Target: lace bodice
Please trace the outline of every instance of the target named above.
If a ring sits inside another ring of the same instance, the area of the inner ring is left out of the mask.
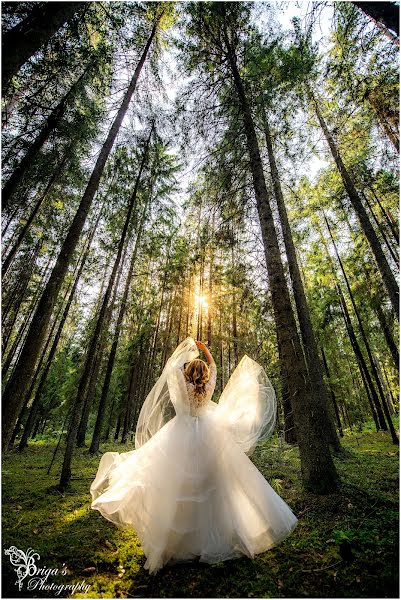
[[[215,364],[214,362],[209,365],[210,371],[210,377],[209,381],[205,385],[205,395],[201,398],[196,398],[194,394],[195,387],[191,382],[186,382],[187,391],[190,404],[190,412],[191,416],[199,416],[205,411],[210,400],[213,394],[216,383],[216,377],[217,373]]]

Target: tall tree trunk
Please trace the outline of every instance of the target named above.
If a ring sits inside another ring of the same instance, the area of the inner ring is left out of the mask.
[[[210,350],[212,342],[212,326],[213,304],[213,270],[215,254],[215,249],[213,243],[210,248],[209,274],[208,277],[208,292],[207,299],[208,297],[207,316],[207,344]],[[212,237],[215,233],[215,223],[216,213],[217,212],[213,211],[211,229]]]
[[[366,349],[374,379],[382,402],[382,406],[385,415],[392,439],[393,443],[398,445],[399,441],[389,412],[385,396],[381,384],[368,340],[352,292],[342,261],[339,255],[337,247],[329,224],[326,216],[324,216],[327,227],[335,250],[336,256],[342,272],[354,310],[356,316],[363,341]]]
[[[46,120],[39,133],[33,142],[29,147],[26,153],[5,184],[2,190],[2,210],[8,210],[11,198],[20,184],[22,179],[32,164],[40,150],[48,139],[51,132],[57,129],[64,115],[69,99],[73,96],[93,63],[90,63],[78,79],[54,109]]]
[[[2,370],[6,373],[19,349],[18,359],[15,361],[14,370],[10,378],[12,377],[19,360],[22,351],[21,347],[21,343],[32,321],[37,306],[40,299],[41,290],[39,288],[34,295],[29,305],[26,310],[26,316],[19,330],[9,354],[8,354]],[[52,265],[50,260],[47,265],[47,273],[45,273],[44,278],[45,279],[49,272],[49,267]],[[19,410],[17,416],[18,418]]]
[[[84,447],[88,421],[96,390],[96,384],[103,361],[104,353],[107,342],[107,336],[119,286],[126,255],[127,246],[128,239],[126,239],[126,243],[124,247],[114,287],[110,304],[107,308],[100,333],[100,342],[98,345],[97,355],[92,358],[93,362],[93,366],[91,370],[90,377],[85,389],[85,395],[83,401],[83,408],[77,434],[76,443],[77,447]]]
[[[323,346],[321,349],[323,362],[329,384],[331,395],[334,410],[336,418],[339,435],[343,438],[343,431],[337,401],[333,387],[331,381],[330,373],[326,357]]]
[[[44,201],[50,192],[61,173],[67,161],[67,155],[64,156],[60,163],[55,170],[43,192],[39,194],[34,208],[18,235],[17,238],[4,261],[2,267],[2,278],[4,276],[10,266],[22,243],[25,238],[27,232],[40,209]]]
[[[239,360],[238,345],[237,317],[237,297],[235,285],[233,285],[232,288],[232,333],[234,356],[234,368],[238,365]],[[235,238],[234,230],[232,230],[232,234],[233,242],[231,249],[231,265],[234,273],[235,265],[235,255],[234,246],[237,242]]]
[[[131,196],[125,221],[111,275],[88,349],[82,374],[79,382],[78,389],[73,408],[67,436],[65,452],[59,485],[60,491],[66,488],[71,476],[71,464],[84,398],[87,384],[92,366],[92,356],[97,355],[101,341],[101,331],[119,266],[125,242],[133,211],[136,204],[138,188],[147,159],[151,137],[153,133],[154,124],[152,124],[149,136],[146,142],[138,174],[135,183],[133,192]]]
[[[191,331],[191,319],[190,321],[191,314],[191,303],[192,281],[192,269],[190,269],[188,276],[187,306],[186,321],[186,336],[190,335]]]
[[[37,389],[35,395],[24,431],[19,444],[19,451],[27,446],[29,436],[37,415],[40,404],[42,392],[54,357],[61,337],[62,332],[70,310],[81,276],[89,255],[90,249],[102,212],[101,210],[86,244],[78,270],[59,324],[47,360],[46,366],[41,375],[39,384]]]
[[[297,445],[297,439],[294,419],[294,415],[291,403],[287,380],[284,368],[284,364],[281,358],[280,346],[278,346],[279,363],[281,380],[281,393],[284,423],[283,425],[284,429],[284,439],[287,444],[293,445]]]
[[[39,251],[42,246],[42,240],[38,240],[35,246],[28,252],[28,257],[24,258],[22,268],[18,275],[18,279],[13,286],[8,284],[8,294],[3,293],[2,304],[2,352],[4,354],[8,346],[14,327],[17,318],[29,284],[33,275]],[[5,286],[5,282],[3,280],[3,290]]]
[[[377,229],[380,233],[387,248],[394,262],[399,270],[399,259],[389,239],[386,231],[382,224],[381,224],[374,211],[367,196],[362,192],[361,194],[364,198],[374,222],[375,222]]]
[[[382,295],[385,293],[380,284],[380,289],[375,295],[373,291],[375,287],[374,283],[371,279],[371,275],[364,261],[361,264],[365,275],[370,299],[370,304],[377,317],[383,332],[387,344],[393,359],[396,369],[399,370],[399,354],[398,349],[395,343],[390,330],[387,324],[386,318],[381,307],[382,299]],[[343,205],[344,214],[351,236],[355,241],[355,235],[347,214],[345,207]]]
[[[108,158],[136,87],[139,76],[148,54],[149,49],[156,33],[158,20],[156,21],[126,93],[98,157],[97,161],[77,212],[61,249],[54,269],[40,301],[29,331],[17,366],[14,375],[9,381],[3,395],[3,412],[2,437],[5,449],[7,448],[24,396],[30,384],[37,360],[43,346],[45,335],[55,302],[79,239],[90,208],[97,190]],[[67,468],[65,475],[69,472]]]
[[[140,221],[134,248],[131,258],[131,260],[122,298],[116,323],[112,344],[108,359],[105,377],[102,388],[101,397],[99,402],[97,416],[94,428],[91,444],[89,450],[90,455],[96,453],[99,449],[101,435],[104,419],[106,412],[107,398],[116,355],[120,332],[121,327],[125,314],[129,290],[132,283],[133,270],[135,265],[139,246],[146,218],[147,205],[145,205]]]
[[[46,2],[38,6],[35,6],[29,15],[17,25],[4,34],[2,40],[2,81],[3,95],[6,90],[13,76],[17,74],[20,68],[57,32],[66,22],[70,20],[77,11],[86,8],[83,2]]]
[[[130,426],[132,418],[135,414],[135,399],[137,400],[143,389],[146,390],[146,374],[148,373],[148,369],[141,368],[140,365],[141,347],[138,355],[135,355],[132,362],[131,367],[130,377],[125,410],[124,417],[123,430],[121,439],[121,443],[124,444],[127,442]]]
[[[33,378],[31,384],[30,388],[26,396],[24,401],[24,405],[20,413],[18,418],[17,423],[10,441],[9,448],[13,448],[12,447],[17,436],[20,428],[24,419],[24,414],[30,399],[32,395],[35,388],[36,382],[41,372],[42,366],[45,359],[48,348],[53,337],[54,332],[58,323],[59,317],[62,312],[62,304],[54,320],[47,339],[36,370]],[[69,288],[63,300],[67,297],[69,293]],[[32,404],[29,414],[30,415],[32,411]],[[47,357],[47,365],[49,360]]]
[[[355,333],[346,303],[340,287],[338,283],[336,283],[336,288],[339,299],[343,317],[347,331],[357,362],[366,391],[369,403],[372,400],[371,408],[373,417],[377,414],[377,418],[378,428],[384,430],[388,430],[379,398],[364,357]]]
[[[178,321],[178,325],[176,339],[176,346],[178,346],[181,338],[181,330],[182,318],[183,310],[185,299],[185,282],[186,280],[184,275],[183,278],[181,285],[181,299],[179,311]]]
[[[379,241],[361,199],[353,182],[343,162],[333,138],[323,117],[312,91],[308,89],[309,96],[314,106],[316,115],[322,129],[343,182],[345,188],[358,217],[363,231],[368,241],[376,261],[377,265],[382,277],[395,313],[399,319],[399,289],[396,280],[383,252]]]
[[[393,415],[394,414],[396,413],[395,404],[396,404],[395,401],[392,391],[390,383],[386,369],[383,364],[382,371],[385,378],[385,379],[390,398],[393,411]]]
[[[238,70],[236,57],[229,40],[227,30],[224,30],[225,41],[228,52],[228,59],[237,93],[243,120],[262,235],[277,333],[285,373],[288,384],[300,453],[302,476],[305,487],[320,493],[327,493],[337,488],[338,478],[330,452],[326,433],[319,418],[319,402],[310,387],[306,385],[307,373],[287,286],[265,180],[258,142],[252,116],[241,77]]]
[[[399,371],[400,367],[399,363],[400,357],[398,348],[394,340],[389,327],[384,313],[379,303],[375,303],[374,308],[384,335],[386,342],[392,357],[395,368]]]
[[[360,373],[366,389],[368,400],[370,397],[370,393],[373,401],[378,418],[380,428],[387,431],[387,426],[377,393],[364,357],[355,333],[343,293],[338,280],[336,271],[323,233],[319,225],[317,227],[320,237],[322,245],[325,249],[326,255],[328,259],[342,314],[350,342],[355,355]]]
[[[400,237],[398,225],[395,220],[391,213],[385,209],[380,199],[374,189],[371,185],[370,189],[389,227],[392,233],[394,241],[398,247],[400,243],[399,237]]]
[[[329,437],[330,442],[335,450],[339,451],[341,447],[328,406],[328,399],[326,387],[324,383],[319,354],[307,301],[298,262],[290,225],[282,191],[280,179],[275,158],[269,124],[266,113],[264,115],[264,121],[265,135],[274,193],[277,205],[292,285],[305,356],[309,373],[311,384],[317,400],[321,403],[321,409],[322,413],[319,418]]]
[[[225,384],[224,369],[224,355],[223,344],[222,321],[222,312],[220,309],[219,314],[219,334],[220,340],[219,347],[220,369],[220,394],[223,392]]]

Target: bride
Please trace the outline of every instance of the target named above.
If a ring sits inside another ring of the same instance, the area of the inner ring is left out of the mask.
[[[216,381],[216,365],[208,349],[203,343],[188,337],[175,350],[142,407],[137,424],[134,450],[125,453],[107,452],[102,456],[95,479],[90,488],[92,499],[91,507],[120,528],[135,528],[147,559],[144,567],[154,574],[166,564],[197,559],[202,562],[213,563],[245,555],[251,558],[277,544],[291,533],[297,524],[297,519],[283,499],[275,492],[248,457],[254,450],[258,441],[272,435],[276,417],[276,399],[274,390],[262,367],[245,355],[233,373],[217,404],[211,400]],[[199,349],[204,352],[208,364],[199,359]]]

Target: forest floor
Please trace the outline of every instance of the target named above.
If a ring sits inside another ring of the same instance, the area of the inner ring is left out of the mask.
[[[398,448],[392,444],[389,434],[374,432],[368,423],[360,433],[347,433],[341,440],[347,455],[334,459],[342,481],[339,493],[321,496],[305,492],[301,487],[298,451],[274,437],[255,451],[252,459],[269,482],[285,500],[300,520],[291,536],[273,549],[257,556],[254,560],[244,558],[211,565],[196,563],[170,566],[151,576],[143,567],[145,558],[135,532],[118,529],[90,507],[89,487],[96,473],[100,455],[91,457],[85,448],[76,450],[73,466],[73,479],[68,491],[63,494],[56,490],[62,455],[61,448],[49,476],[47,470],[55,445],[45,440],[34,441],[22,454],[15,451],[3,456],[3,597],[146,598],[169,598],[192,597],[204,598],[335,597],[399,597],[398,578]],[[27,577],[20,592],[16,583],[17,576],[4,550],[13,545],[25,552],[31,547],[41,555],[36,566],[58,569],[60,574],[49,574],[46,585],[90,585],[89,590],[72,592],[65,588],[54,591],[26,590]],[[124,452],[133,448],[116,444],[102,446],[102,451],[116,450]]]

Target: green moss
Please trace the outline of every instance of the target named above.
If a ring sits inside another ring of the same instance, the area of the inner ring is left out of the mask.
[[[40,566],[61,568],[64,562],[69,573],[50,579],[58,583],[85,582],[91,586],[89,592],[61,593],[60,597],[90,598],[257,597],[397,597],[398,591],[398,448],[393,445],[388,434],[375,432],[370,423],[360,433],[347,432],[341,442],[347,452],[334,458],[341,480],[341,488],[334,494],[320,496],[303,491],[300,479],[300,464],[298,450],[275,438],[257,448],[251,459],[290,506],[300,521],[292,535],[270,551],[256,556],[254,560],[243,558],[216,564],[190,563],[166,567],[152,577],[143,567],[146,559],[134,531],[118,529],[90,507],[89,487],[96,473],[100,455],[91,457],[86,449],[77,449],[73,467],[74,477],[68,490],[62,495],[56,488],[61,465],[62,452],[58,455],[50,474],[46,474],[55,445],[42,442],[33,444],[21,454],[17,452],[5,455],[3,461],[3,549],[13,545],[23,550],[32,547],[41,555]],[[15,573],[8,559],[4,556],[3,597],[34,597],[32,592],[18,592]],[[133,448],[109,443],[102,450],[126,451]]]

